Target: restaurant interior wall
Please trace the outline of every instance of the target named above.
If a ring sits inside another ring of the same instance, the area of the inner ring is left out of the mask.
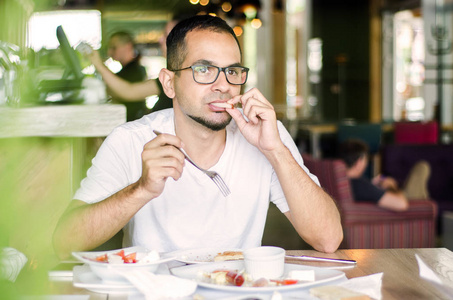
[[[346,119],[353,119],[366,122],[369,118],[369,33],[370,29],[369,20],[369,2],[358,0],[337,1],[333,0],[317,0],[312,2],[312,37],[321,38],[323,45],[323,67],[321,73],[321,86],[317,95],[320,105],[322,121],[338,121]]]

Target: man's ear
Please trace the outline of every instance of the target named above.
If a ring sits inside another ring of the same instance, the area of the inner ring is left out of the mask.
[[[368,159],[366,155],[363,155],[356,161],[354,165],[358,172],[362,174],[366,170],[368,162]]]
[[[159,74],[159,81],[160,81],[163,88],[164,93],[166,94],[168,98],[173,99],[175,95],[174,86],[174,79],[175,73],[170,71],[166,68],[162,68]]]

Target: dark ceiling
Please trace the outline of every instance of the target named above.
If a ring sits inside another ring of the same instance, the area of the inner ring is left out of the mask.
[[[149,10],[162,11],[171,13],[175,14],[185,12],[193,12],[200,8],[200,4],[196,5],[190,4],[189,0],[97,0],[97,5],[102,7],[111,9],[132,10],[140,9],[141,10]]]
[[[103,11],[149,11],[154,11],[157,13],[165,13],[173,15],[191,15],[202,11],[205,12],[218,12],[221,4],[227,0],[209,0],[209,4],[205,6],[198,4],[195,5],[191,4],[189,0],[36,0],[35,10],[62,9],[87,8],[94,8]],[[242,10],[240,9],[246,5],[251,5],[259,9],[261,6],[260,0],[228,0],[231,4],[233,8],[229,14],[236,13]],[[282,0],[275,0],[276,2],[280,2]]]
[[[225,0],[210,0],[210,4],[207,6],[202,6],[199,4],[194,5],[189,2],[189,0],[64,0],[66,1],[58,0],[43,0],[39,1],[36,1],[36,10],[61,9],[88,8],[95,8],[101,10],[116,10],[127,11],[140,10],[162,12],[174,14],[192,14],[199,11],[208,10],[212,7],[221,4]],[[231,3],[241,2],[237,0],[230,0]]]

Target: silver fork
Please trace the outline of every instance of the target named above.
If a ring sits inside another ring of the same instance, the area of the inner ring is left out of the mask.
[[[210,178],[213,180],[213,181],[217,186],[223,195],[225,197],[229,195],[230,191],[228,187],[224,181],[221,177],[217,172],[213,171],[206,170],[200,167],[190,159],[190,157],[186,154],[184,150],[180,148],[176,148],[179,150],[184,154],[185,159],[198,169],[204,173]],[[156,130],[153,130],[153,131],[156,135],[160,135],[162,133]]]

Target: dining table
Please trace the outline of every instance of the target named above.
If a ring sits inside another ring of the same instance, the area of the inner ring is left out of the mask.
[[[435,285],[420,276],[419,265],[416,258],[417,255],[426,265],[430,269],[446,284],[453,288],[453,252],[445,248],[417,248],[413,249],[340,249],[333,253],[323,253],[312,250],[287,250],[286,263],[341,270],[345,275],[344,281],[350,281],[351,279],[365,277],[369,275],[382,273],[381,294],[383,300],[402,299],[453,299],[451,295],[447,294]],[[47,282],[48,288],[42,294],[51,295],[53,300],[65,299],[82,300],[127,300],[136,299],[127,294],[114,294],[93,292],[82,288],[74,287],[71,278],[65,280],[61,278],[49,277]],[[242,294],[233,294],[229,297],[211,297],[198,288],[195,295],[185,299],[262,299],[246,297]],[[356,264],[349,264],[333,262],[313,261],[306,261],[288,256],[306,256],[350,260],[355,260]],[[308,288],[300,297],[293,293],[286,298],[284,293],[282,299],[318,299],[308,295]],[[336,284],[334,282],[325,284]]]

